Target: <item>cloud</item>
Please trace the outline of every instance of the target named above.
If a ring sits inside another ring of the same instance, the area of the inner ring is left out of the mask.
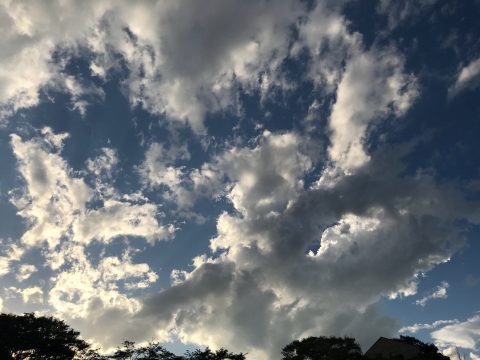
[[[24,304],[25,303],[39,304],[43,303],[43,292],[41,288],[37,286],[33,287],[30,287],[20,290]]]
[[[2,256],[0,256],[0,277],[5,275],[11,272],[11,266],[12,262],[17,262],[22,258],[24,251],[22,248],[15,244],[10,244],[3,252]],[[1,243],[5,243],[4,242],[3,238]]]
[[[442,346],[457,346],[474,351],[478,351],[478,344],[480,337],[480,315],[475,315],[465,321],[447,325],[431,333],[431,337],[435,340],[435,342]]]
[[[476,89],[480,84],[480,58],[470,62],[470,63],[461,68],[458,74],[455,82],[449,89],[449,96],[453,97],[464,91]]]
[[[91,28],[105,9],[105,5],[90,2],[79,6],[73,3],[40,1],[33,4],[22,2],[6,2],[0,8],[0,21],[3,37],[3,50],[0,56],[0,74],[2,81],[0,88],[0,114],[2,118],[20,109],[37,105],[40,100],[40,89],[47,87],[53,87],[71,92],[74,105],[82,112],[86,103],[81,101],[79,96],[85,93],[85,89],[80,89],[75,83],[74,79],[64,76],[62,64],[58,64],[52,61],[53,52],[60,47],[67,47],[83,37],[87,30]]]
[[[25,187],[20,192],[12,193],[12,201],[19,210],[18,214],[29,221],[29,229],[22,235],[22,243],[32,246],[47,242],[51,248],[57,246],[64,237],[86,244],[94,240],[107,242],[119,236],[134,236],[143,237],[151,242],[170,239],[175,231],[174,225],[161,225],[157,219],[159,213],[158,206],[147,202],[142,197],[117,194],[115,191],[101,191],[113,187],[109,185],[97,185],[97,195],[80,175],[75,173],[61,156],[63,141],[67,138],[67,134],[55,134],[48,128],[44,128],[40,136],[24,141],[17,135],[11,135],[12,148],[19,164],[19,171],[25,182]],[[107,160],[115,163],[114,157],[106,157],[105,152],[99,159],[87,161],[87,166],[95,173],[104,171]],[[103,204],[97,208],[89,208],[88,203],[94,199],[100,200]],[[107,172],[111,170],[111,162],[107,167]]]
[[[167,150],[161,143],[151,143],[145,154],[145,160],[138,168],[139,173],[145,186],[153,189],[160,190],[163,188],[164,192],[163,194],[164,198],[172,202],[178,207],[182,209],[188,209],[192,207],[196,197],[194,193],[187,188],[187,183],[189,182],[188,175],[184,167],[176,164],[178,161],[187,160],[191,157],[185,145],[179,146],[173,145]]]
[[[114,175],[118,170],[118,159],[114,149],[102,148],[97,157],[86,161],[85,170],[75,172],[62,157],[63,144],[69,136],[65,134],[54,134],[51,129],[46,128],[26,141],[16,135],[11,136],[12,150],[18,161],[18,170],[24,181],[23,187],[11,192],[11,200],[19,210],[19,215],[27,220],[26,230],[20,240],[20,244],[10,246],[9,257],[5,257],[3,269],[6,273],[11,272],[11,263],[20,260],[23,251],[38,247],[41,251],[36,265],[21,263],[16,277],[19,282],[26,280],[42,262],[52,275],[48,280],[40,285],[22,289],[11,288],[21,295],[25,303],[43,305],[50,311],[86,331],[86,336],[94,337],[94,341],[106,347],[114,347],[126,337],[127,328],[108,335],[98,323],[99,319],[109,319],[113,322],[117,319],[130,316],[141,308],[135,293],[149,287],[157,281],[158,276],[146,262],[135,262],[132,255],[141,250],[136,247],[132,248],[127,245],[121,256],[105,255],[101,251],[114,239],[121,237],[140,237],[151,243],[172,238],[176,229],[172,224],[162,225],[159,221],[162,215],[157,204],[151,203],[139,193],[122,193],[114,187]],[[99,259],[87,248],[93,244],[99,247]],[[137,335],[145,334],[137,323]]]
[[[304,49],[308,50],[309,57],[308,68],[308,79],[313,81],[318,91],[327,94],[335,92],[342,75],[345,69],[343,62],[347,61],[362,52],[362,37],[360,33],[352,32],[349,28],[347,19],[343,16],[339,10],[344,3],[340,1],[334,3],[326,1],[317,1],[313,10],[306,15],[298,25],[299,35],[297,40],[293,45],[291,49],[291,55],[295,58],[301,55]]]
[[[357,337],[364,347],[370,345],[378,335],[394,335],[398,325],[395,320],[379,315],[373,306],[381,296],[404,292],[418,273],[426,272],[437,264],[448,261],[454,251],[463,245],[453,218],[468,218],[473,208],[452,187],[436,184],[432,177],[422,174],[397,178],[401,166],[396,159],[402,155],[400,151],[384,149],[354,174],[341,177],[329,187],[304,188],[302,180],[308,172],[310,161],[302,147],[305,143],[294,133],[266,134],[253,148],[239,149],[234,148],[219,156],[216,164],[231,181],[227,195],[236,211],[221,214],[217,221],[217,233],[210,245],[216,256],[195,258],[193,271],[171,274],[176,279],[172,287],[145,301],[138,317],[144,321],[155,321],[178,334],[183,341],[218,347],[225,346],[255,354],[256,358],[271,358],[282,345],[293,339],[312,334],[349,334]],[[342,307],[338,306],[338,298],[342,299]]]
[[[479,360],[480,358],[480,356],[472,352],[470,352],[469,355],[471,360]]]
[[[17,281],[21,282],[22,281],[26,280],[33,274],[34,274],[37,269],[34,265],[28,264],[23,264],[19,267],[18,272],[18,273],[16,277]]]
[[[144,341],[148,339],[149,327],[138,323],[129,324],[132,316],[141,307],[134,295],[135,290],[146,288],[156,282],[158,275],[145,263],[133,263],[131,253],[127,250],[121,257],[115,256],[103,256],[97,264],[92,261],[82,245],[74,245],[66,243],[58,250],[50,253],[50,261],[60,257],[63,261],[56,266],[58,270],[52,279],[47,291],[48,295],[48,302],[54,312],[80,331],[97,345],[101,344],[105,351],[112,349],[126,338]]]
[[[420,299],[416,300],[414,304],[424,307],[426,306],[427,302],[433,299],[443,299],[448,297],[447,292],[449,285],[448,283],[444,281],[439,285],[434,288],[431,292]]]
[[[81,6],[72,3],[40,1],[33,6],[11,2],[1,5],[0,16],[4,29],[4,50],[0,58],[2,82],[0,89],[0,103],[5,116],[20,109],[37,105],[40,100],[40,91],[49,87],[70,93],[72,106],[84,115],[90,96],[104,96],[99,88],[68,75],[64,65],[69,55],[87,50],[91,53],[89,66],[93,75],[106,79],[112,71],[120,71],[120,61],[125,62],[128,73],[123,83],[125,92],[133,106],[138,105],[155,114],[167,114],[171,120],[190,125],[197,133],[204,133],[203,117],[209,112],[223,111],[235,106],[238,84],[248,91],[264,91],[272,86],[285,87],[285,82],[277,71],[288,52],[292,27],[307,9],[301,2],[288,0],[274,3],[266,0],[245,2],[237,0],[226,4],[218,0],[211,0],[204,4],[183,0],[172,3],[134,3],[127,1],[107,1],[86,1]],[[60,55],[60,61],[52,61],[54,52]],[[264,78],[262,87],[258,82],[259,77]]]
[[[111,199],[106,199],[100,209],[93,210],[91,209],[87,210],[74,221],[72,229],[74,234],[72,239],[79,242],[88,243],[94,240],[107,242],[120,236],[130,236],[143,237],[152,244],[158,240],[168,240],[172,238],[176,229],[174,225],[170,224],[166,226],[160,225],[157,219],[158,211],[157,205],[148,203],[138,203],[130,201],[122,201]]]
[[[438,0],[422,0],[418,1],[412,0],[401,0],[397,1],[387,0],[380,0],[377,9],[378,13],[387,16],[388,22],[388,28],[391,30],[400,25],[408,21],[413,21],[418,19],[420,14],[426,11],[436,4]]]
[[[208,151],[209,160],[194,168],[186,167],[191,157],[198,160],[178,138],[161,143],[148,139],[144,159],[133,167],[141,185],[137,192],[124,191],[114,184],[123,164],[116,150],[106,146],[85,162],[83,170],[74,170],[62,153],[68,134],[56,134],[47,127],[29,137],[12,134],[11,143],[23,184],[9,194],[26,226],[19,243],[27,249],[41,248],[39,259],[52,275],[41,286],[22,289],[30,302],[45,298],[47,307],[106,350],[113,347],[125,338],[141,342],[152,338],[166,340],[177,337],[186,342],[247,352],[255,359],[276,358],[281,347],[293,339],[311,335],[353,335],[365,347],[378,337],[394,335],[400,326],[395,319],[382,315],[375,304],[383,297],[411,296],[417,292],[418,275],[448,260],[463,244],[464,230],[459,219],[479,223],[478,204],[469,203],[449,182],[438,183],[428,172],[407,173],[400,159],[412,148],[379,144],[377,150],[368,151],[370,133],[382,121],[403,117],[418,96],[417,78],[405,70],[405,59],[394,47],[366,46],[342,13],[343,2],[318,1],[310,6],[299,1],[209,0],[203,3],[181,0],[173,2],[148,2],[109,1],[81,3],[37,2],[33,7],[11,2],[0,7],[1,24],[8,24],[5,50],[0,57],[0,75],[6,79],[0,86],[0,102],[5,113],[38,104],[41,92],[50,87],[70,94],[71,106],[84,115],[92,96],[102,100],[103,90],[67,72],[68,57],[79,53],[86,60],[96,84],[116,78],[129,102],[154,114],[171,130],[178,125],[190,127],[196,135],[207,135],[205,116],[235,110],[241,105],[238,94],[259,95],[261,106],[275,90],[290,91],[297,85],[284,72],[287,60],[308,59],[303,81],[314,87],[312,113],[324,94],[330,103],[317,112],[327,120],[328,149],[325,155],[308,131],[266,131],[245,143],[240,139]],[[190,268],[171,271],[172,286],[147,296],[144,290],[152,288],[159,277],[152,265],[137,257],[139,237],[154,245],[156,241],[172,239],[177,229],[163,214],[192,219],[198,199],[224,199],[207,252],[194,258]],[[410,0],[398,5],[382,0],[381,9],[397,8],[399,21],[412,12]],[[9,274],[20,257],[0,257],[0,273]],[[459,324],[442,322],[430,325],[441,333]],[[19,282],[34,270],[27,264],[20,264]],[[445,285],[419,302],[446,295]],[[111,245],[117,238],[124,238],[119,255]],[[426,324],[415,324],[408,330],[429,329]],[[463,78],[475,78],[473,66]],[[51,61],[54,52],[59,51],[59,61]],[[26,63],[36,66],[35,75]]]
[[[238,108],[238,90],[249,93],[259,92],[264,100],[272,89],[289,90],[297,86],[284,75],[283,62],[290,57],[297,58],[304,48],[310,53],[308,76],[319,87],[334,92],[344,70],[341,62],[351,60],[362,51],[361,35],[349,30],[348,23],[341,13],[343,2],[318,1],[310,12],[304,3],[290,0],[280,2],[235,0],[226,4],[218,0],[209,0],[207,5],[185,0],[169,3],[137,3],[107,0],[99,2],[88,1],[81,6],[59,2],[38,2],[35,7],[9,3],[0,9],[7,28],[4,56],[0,58],[5,79],[0,90],[0,103],[6,112],[37,105],[41,90],[51,88],[70,94],[72,107],[84,116],[89,102],[104,98],[103,90],[93,83],[67,73],[66,65],[70,57],[88,52],[89,64],[92,75],[105,79],[114,74],[123,74],[123,90],[133,106],[138,105],[155,114],[166,115],[171,122],[191,126],[196,133],[205,134],[204,117],[209,113],[228,111]],[[392,65],[391,53],[386,61],[380,61],[384,54],[372,57],[379,63],[381,70]],[[388,90],[387,95],[395,93],[401,85],[392,82],[377,91]],[[293,29],[298,29],[298,40],[293,35]],[[399,79],[400,72],[392,74],[400,81],[409,79]],[[52,61],[54,52],[60,60]],[[373,70],[366,69],[368,77]],[[405,90],[404,101],[409,93]]]
[[[211,0],[202,5],[189,1],[179,1],[174,4],[162,3],[152,8],[139,4],[132,9],[124,7],[120,12],[136,39],[136,45],[113,43],[113,47],[120,50],[132,70],[126,84],[131,102],[138,104],[155,113],[166,113],[173,119],[189,123],[196,132],[204,132],[203,118],[207,112],[225,110],[234,105],[237,83],[247,90],[259,88],[258,78],[262,76],[272,86],[281,84],[276,71],[288,51],[290,29],[304,12],[303,4],[295,1],[285,1],[277,3],[266,1],[234,1],[227,4],[217,0]],[[104,34],[100,41],[109,45],[111,34]],[[137,76],[143,72],[146,76]]]
[[[393,50],[379,51],[373,50],[354,57],[348,62],[342,78],[338,86],[336,101],[332,109],[329,125],[331,132],[329,153],[332,160],[343,170],[350,171],[364,164],[369,158],[364,149],[364,144],[366,140],[368,127],[377,121],[390,115],[401,116],[410,108],[418,93],[415,78],[403,72],[404,59]]]
[[[438,320],[430,324],[426,323],[427,324],[417,323],[413,325],[404,327],[400,329],[399,330],[400,333],[416,333],[421,330],[429,329],[433,329],[449,324],[454,324],[459,322],[459,321],[455,319],[453,320]]]
[[[25,142],[17,135],[11,135],[12,149],[18,161],[19,171],[25,182],[25,188],[21,189],[22,193],[14,194],[11,200],[19,210],[18,215],[28,219],[31,225],[28,231],[23,234],[22,242],[29,245],[33,245],[46,241],[53,247],[57,245],[62,237],[68,235],[69,229],[68,225],[73,222],[74,214],[86,208],[86,204],[92,196],[91,190],[80,177],[70,177],[71,171],[66,163],[59,155],[63,142],[67,135],[63,134],[55,135],[50,129],[44,128],[40,137]]]

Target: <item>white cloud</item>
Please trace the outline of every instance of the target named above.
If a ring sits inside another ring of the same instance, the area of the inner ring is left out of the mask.
[[[434,299],[443,299],[448,297],[447,292],[449,285],[448,283],[444,281],[439,285],[434,288],[430,293],[419,299],[415,301],[415,304],[423,307],[426,306],[427,302]]]
[[[421,330],[429,329],[433,329],[449,324],[454,324],[459,322],[459,321],[455,319],[453,320],[438,320],[430,324],[426,323],[427,324],[418,323],[409,326],[403,327],[398,331],[401,333],[416,333]]]
[[[472,352],[470,352],[469,355],[471,360],[480,360],[480,355],[478,355]]]
[[[99,178],[102,177],[111,178],[116,167],[119,161],[118,156],[115,149],[103,147],[100,151],[102,152],[98,156],[93,159],[87,159],[86,166],[90,173],[94,175]]]
[[[125,7],[121,10],[122,17],[138,40],[135,46],[127,42],[113,44],[115,48],[119,49],[133,70],[127,84],[132,102],[141,104],[147,109],[156,113],[166,113],[173,118],[190,124],[196,132],[204,132],[203,117],[206,113],[226,109],[235,103],[235,88],[238,81],[245,89],[258,88],[258,77],[262,74],[268,76],[270,85],[281,84],[276,78],[276,70],[287,53],[290,28],[304,11],[301,3],[289,0],[275,3],[267,1],[234,1],[227,4],[217,0],[210,0],[206,3],[200,4],[189,1],[179,1],[174,4],[160,3],[153,9],[141,4],[134,7]],[[109,43],[111,34],[107,34],[99,41]],[[141,68],[147,76],[138,76]],[[211,11],[203,11],[206,7]]]
[[[105,11],[105,4],[99,4],[95,2],[84,3],[80,5],[73,2],[50,1],[41,1],[33,3],[8,1],[3,3],[0,7],[0,27],[2,31],[2,53],[0,57],[0,76],[2,80],[0,87],[0,114],[4,116],[21,108],[29,107],[39,104],[39,91],[42,87],[51,86],[62,88],[66,86],[68,91],[70,80],[64,81],[60,66],[52,62],[52,53],[60,46],[74,45],[75,41],[81,39]],[[72,94],[74,104],[81,112],[84,105],[77,96],[79,92],[75,90]],[[84,89],[79,91],[84,94]]]
[[[16,278],[19,282],[26,280],[33,274],[34,274],[37,269],[34,265],[30,264],[23,264],[19,267],[18,272]]]
[[[89,67],[93,74],[106,78],[111,70],[118,69],[118,54],[126,61],[129,74],[123,85],[132,104],[137,104],[154,113],[166,113],[170,118],[190,125],[198,133],[204,132],[203,118],[206,113],[226,109],[235,105],[236,84],[240,83],[246,89],[259,89],[264,91],[271,86],[285,86],[277,70],[288,51],[291,28],[306,10],[302,3],[291,0],[273,3],[269,1],[232,1],[227,4],[218,0],[211,0],[202,4],[184,0],[174,2],[142,3],[104,0],[82,2],[81,6],[73,2],[40,1],[33,4],[6,2],[0,9],[0,18],[4,29],[3,50],[0,58],[2,83],[0,90],[0,101],[4,114],[38,104],[40,90],[48,86],[67,91],[71,95],[72,106],[84,114],[87,106],[85,95],[103,95],[97,88],[83,84],[69,76],[65,76],[62,61],[58,64],[51,61],[53,52],[59,48],[67,52],[86,46],[94,53]],[[267,80],[260,86],[257,80],[260,76]]]
[[[179,146],[172,146],[167,150],[161,143],[152,143],[147,150],[145,154],[145,159],[138,169],[140,175],[145,186],[158,189],[163,186],[164,193],[163,194],[165,198],[175,203],[179,208],[186,209],[192,207],[195,198],[195,194],[188,190],[185,186],[185,181],[188,181],[186,172],[184,167],[176,165],[176,162],[189,159],[190,155],[185,145]]]
[[[114,347],[124,338],[139,341],[155,338],[165,340],[175,333],[183,341],[246,352],[256,359],[274,358],[281,346],[296,338],[311,335],[354,335],[364,346],[380,335],[389,336],[399,327],[394,319],[379,314],[374,305],[381,296],[409,296],[417,292],[416,276],[447,260],[463,244],[454,219],[478,215],[478,207],[469,204],[447,184],[438,185],[432,176],[420,172],[410,176],[402,174],[395,148],[368,154],[365,148],[370,128],[383,119],[403,116],[418,95],[415,77],[405,73],[403,57],[394,49],[364,48],[360,34],[350,32],[349,25],[334,3],[319,1],[308,17],[302,1],[234,1],[210,0],[203,2],[182,1],[147,3],[122,1],[81,3],[37,2],[32,7],[12,2],[0,8],[10,28],[0,62],[5,80],[0,86],[0,101],[7,111],[38,104],[39,88],[50,85],[70,93],[73,106],[84,113],[88,95],[103,96],[101,91],[65,74],[49,61],[56,46],[86,46],[92,51],[90,70],[105,80],[124,63],[128,72],[121,86],[131,102],[172,121],[190,125],[197,134],[205,134],[204,118],[207,113],[227,110],[237,105],[237,86],[248,92],[259,91],[264,99],[273,87],[289,90],[292,86],[279,71],[286,56],[299,56],[305,48],[309,52],[308,77],[322,93],[337,94],[329,119],[331,164],[319,175],[325,182],[307,189],[305,183],[320,155],[311,149],[308,137],[295,132],[271,133],[267,131],[246,146],[232,146],[195,170],[181,167],[189,155],[185,145],[150,143],[138,172],[144,182],[142,190],[157,191],[181,210],[190,210],[199,196],[225,197],[233,209],[218,216],[215,235],[209,244],[213,254],[195,257],[192,271],[172,271],[172,286],[146,299],[137,295],[156,281],[158,276],[147,263],[135,263],[130,251],[120,256],[104,256],[96,262],[89,257],[88,246],[93,243],[105,249],[117,236],[141,237],[150,242],[172,239],[176,226],[162,223],[160,207],[139,193],[123,194],[113,185],[121,164],[115,149],[103,148],[97,157],[85,161],[86,171],[74,171],[61,154],[66,135],[43,129],[40,135],[27,140],[12,134],[12,146],[25,187],[10,196],[27,228],[21,239],[24,245],[42,247],[47,265],[54,273],[42,290],[51,309],[104,348]],[[0,258],[0,271],[9,272],[11,260]],[[291,44],[291,31],[298,24],[298,42]],[[39,299],[38,291],[29,290],[28,300]],[[36,65],[36,74],[25,67],[27,61]]]
[[[293,46],[290,53],[295,57],[301,54],[301,49],[308,49],[310,57],[308,76],[315,84],[319,91],[330,93],[335,91],[345,69],[342,62],[360,54],[362,51],[362,38],[360,34],[352,32],[348,29],[348,21],[339,13],[338,8],[342,5],[341,1],[330,4],[324,1],[318,1],[315,7],[299,25],[299,39]]]
[[[29,220],[31,225],[28,231],[23,234],[22,242],[29,245],[34,245],[47,241],[51,247],[56,246],[62,237],[68,235],[69,225],[74,218],[74,214],[84,209],[92,194],[91,190],[81,178],[71,176],[71,171],[66,163],[61,157],[59,153],[61,149],[63,140],[66,138],[66,134],[54,135],[50,129],[46,128],[42,130],[42,136],[23,142],[18,135],[11,135],[11,144],[19,165],[19,171],[25,182],[25,187],[22,194],[15,196],[12,200],[19,210],[18,214]]]
[[[331,141],[329,152],[331,159],[342,169],[348,171],[354,170],[368,161],[369,157],[364,148],[364,143],[367,136],[367,128],[377,121],[390,115],[401,116],[408,110],[417,95],[417,89],[414,76],[403,73],[404,58],[393,50],[379,51],[373,49],[368,52],[353,57],[347,64],[346,69],[338,86],[336,102],[333,106],[330,119]]]
[[[11,244],[1,253],[3,253],[0,257],[0,277],[5,275],[11,272],[11,266],[12,262],[15,262],[20,260],[24,253],[24,250],[16,244]],[[2,241],[3,243],[3,238]]]
[[[447,325],[431,333],[431,337],[441,346],[457,346],[477,352],[480,338],[480,315],[475,315],[465,321]]]
[[[193,272],[172,272],[173,286],[144,301],[139,318],[156,323],[177,333],[183,341],[218,347],[223,346],[253,354],[257,359],[272,358],[281,346],[295,338],[316,334],[354,335],[363,345],[369,344],[379,336],[393,335],[398,325],[393,319],[379,315],[372,305],[382,296],[405,292],[418,273],[426,272],[437,264],[447,261],[461,243],[452,220],[456,217],[468,217],[472,208],[450,188],[437,185],[430,176],[423,174],[398,179],[396,156],[402,156],[395,150],[374,158],[356,174],[340,177],[331,187],[304,189],[302,181],[311,165],[302,148],[306,143],[294,133],[274,134],[266,133],[253,148],[233,148],[218,156],[214,166],[231,181],[227,195],[236,211],[221,214],[217,221],[217,234],[211,241],[211,247],[217,255],[214,259],[207,256],[195,258]],[[213,330],[219,328],[225,329],[221,334]],[[343,305],[337,306],[340,297]]]
[[[103,183],[97,184],[97,194],[88,186],[83,178],[73,172],[61,156],[62,143],[67,136],[64,134],[54,135],[49,128],[44,128],[41,136],[23,142],[18,135],[12,135],[12,146],[19,163],[19,170],[25,181],[25,187],[21,193],[13,196],[12,201],[19,209],[18,214],[28,220],[30,224],[29,229],[22,235],[22,242],[28,245],[39,245],[46,241],[52,249],[65,237],[85,244],[95,240],[107,242],[119,236],[137,236],[145,238],[152,243],[157,240],[166,240],[171,238],[175,230],[173,225],[161,225],[158,220],[159,212],[158,206],[147,202],[142,198],[118,195],[115,191],[101,191],[112,187]],[[98,172],[110,171],[116,160],[112,154],[104,151],[99,159],[87,161],[87,166],[92,169],[94,174]],[[98,208],[92,209],[86,204],[96,196],[104,203]],[[110,180],[107,175],[104,180]]]
[[[172,238],[176,229],[172,224],[163,225],[158,221],[162,216],[158,205],[151,203],[139,193],[123,194],[113,187],[114,175],[118,168],[118,157],[113,149],[103,148],[97,157],[86,161],[86,171],[75,172],[62,157],[63,142],[67,139],[67,134],[55,134],[46,127],[40,133],[28,140],[22,140],[18,135],[12,135],[12,147],[18,162],[18,170],[24,181],[24,187],[18,191],[11,192],[12,201],[19,209],[19,214],[28,221],[26,230],[20,240],[23,246],[40,248],[42,256],[53,275],[45,284],[24,289],[11,288],[13,292],[20,294],[25,302],[31,304],[42,304],[44,293],[48,299],[48,310],[75,324],[96,342],[110,348],[121,342],[132,329],[136,329],[135,339],[145,340],[144,334],[152,329],[141,330],[140,323],[124,328],[117,325],[118,331],[108,332],[97,322],[102,319],[110,321],[109,326],[120,318],[128,321],[140,308],[140,303],[134,292],[150,287],[158,279],[158,275],[144,262],[134,262],[132,252],[142,250],[128,248],[122,256],[102,256],[96,263],[87,248],[93,242],[105,247],[114,239],[121,236],[142,237],[152,244],[158,240],[167,240]],[[19,266],[17,281],[26,280],[37,268],[33,265],[24,263]],[[11,245],[6,271],[10,271],[10,262],[19,260],[23,254],[18,250],[26,248]],[[87,183],[90,177],[93,182],[93,188]]]
[[[302,152],[302,138],[294,133],[275,134],[265,131],[262,135],[260,142],[255,148],[234,148],[228,151],[218,159],[218,166],[221,170],[233,184],[229,192],[228,197],[237,210],[246,216],[273,215],[284,210],[298,195],[299,191],[303,189],[303,176],[312,168],[312,160]]]
[[[80,330],[96,344],[101,344],[106,350],[117,345],[126,338],[136,340],[146,340],[147,325],[143,331],[140,324],[125,325],[133,320],[132,316],[140,307],[139,301],[132,296],[131,291],[148,287],[159,278],[146,263],[133,263],[131,255],[127,252],[121,257],[111,256],[103,257],[96,266],[92,264],[83,246],[66,244],[56,253],[63,258],[62,269],[51,279],[52,285],[48,291],[48,300],[55,313]]]
[[[449,89],[449,96],[452,97],[457,95],[461,92],[468,90],[471,90],[479,86],[480,86],[480,58],[470,62],[470,63],[461,68],[458,74],[455,82]]]
[[[35,287],[29,287],[24,289],[20,289],[19,292],[21,293],[22,297],[24,303],[38,304],[42,304],[43,302],[43,292],[41,288],[37,286],[33,286]]]
[[[97,210],[88,210],[74,221],[73,226],[73,240],[84,243],[88,243],[93,240],[95,240],[107,242],[119,236],[136,236],[145,238],[152,244],[157,240],[167,240],[173,237],[175,230],[173,225],[164,226],[160,225],[157,219],[158,211],[157,205],[148,203],[138,204],[134,202],[109,199],[104,201],[103,206]]]

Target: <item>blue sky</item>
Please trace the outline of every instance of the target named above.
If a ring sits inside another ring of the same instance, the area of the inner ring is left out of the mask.
[[[260,360],[278,357],[280,348],[292,340],[312,335],[354,336],[365,350],[380,336],[412,335],[436,344],[448,355],[457,345],[469,360],[480,357],[480,266],[480,171],[479,154],[480,72],[479,1],[444,1],[440,0],[316,1],[104,1],[54,1],[8,2],[0,6],[0,28],[3,36],[0,66],[0,304],[3,312],[37,311],[61,317],[106,352],[127,338],[140,343],[156,338],[176,351],[193,346],[226,347]]]

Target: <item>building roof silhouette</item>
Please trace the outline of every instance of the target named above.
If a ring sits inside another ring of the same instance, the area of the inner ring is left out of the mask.
[[[420,348],[414,345],[410,344],[400,341],[383,337],[380,337],[369,349],[365,354],[366,357],[370,359],[376,359],[380,358],[385,359],[405,359],[403,360],[420,359],[421,357],[421,352]]]

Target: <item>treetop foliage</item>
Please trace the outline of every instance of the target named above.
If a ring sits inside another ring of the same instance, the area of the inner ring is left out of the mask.
[[[27,313],[23,315],[5,314],[0,314],[0,359],[37,359],[41,360],[46,359],[53,360],[74,359],[75,357],[86,355],[90,349],[90,345],[79,337],[79,333],[71,328],[62,321],[51,317],[37,317],[32,313]]]
[[[188,351],[183,355],[177,355],[167,350],[158,343],[153,342],[143,346],[135,346],[134,342],[124,341],[112,355],[101,355],[95,350],[85,340],[81,339],[79,332],[72,329],[62,321],[53,317],[37,316],[31,312],[23,315],[7,314],[0,314],[0,360],[120,360],[246,360],[245,353],[233,353],[224,348],[214,351],[208,348],[202,350]],[[284,347],[281,352],[283,360],[367,360],[353,337],[321,337],[310,337],[294,341]],[[439,353],[438,349],[435,345],[425,343],[413,337],[401,336],[396,340],[416,346],[420,349],[422,360],[449,360],[449,358]]]
[[[355,339],[347,337],[322,337],[310,337],[300,340],[296,340],[286,346],[282,350],[283,360],[359,360],[364,358],[360,347],[355,341]]]

